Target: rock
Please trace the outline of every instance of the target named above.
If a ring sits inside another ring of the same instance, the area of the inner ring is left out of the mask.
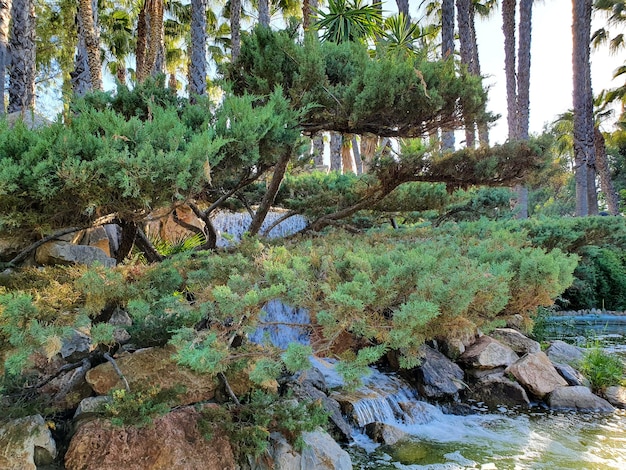
[[[74,329],[71,336],[68,338],[63,338],[60,354],[62,358],[71,363],[79,362],[80,361],[88,356],[94,348],[91,341],[91,338],[86,334]]]
[[[465,397],[476,401],[485,403],[489,407],[496,408],[494,407],[505,406],[510,407],[521,406],[525,407],[529,406],[530,401],[524,388],[518,383],[511,380],[500,373],[489,375],[484,377],[469,388],[464,394]]]
[[[505,370],[505,373],[510,373],[531,393],[539,398],[542,398],[557,388],[566,386],[567,382],[560,376],[544,352],[539,353],[529,354],[520,359]]]
[[[492,337],[509,347],[519,355],[523,355],[529,353],[536,353],[542,351],[539,343],[527,337],[515,329],[509,328],[496,328],[491,334]]]
[[[299,469],[334,470],[352,470],[352,463],[349,454],[344,450],[333,440],[329,434],[321,430],[312,432],[305,432],[302,436],[305,446],[302,452],[302,460]]]
[[[328,434],[321,430],[314,432],[307,432],[302,435],[305,445],[302,453],[296,452],[284,436],[278,433],[271,433],[270,438],[270,444],[268,450],[269,458],[261,458],[256,461],[249,461],[250,470],[302,470],[306,469],[325,470],[348,470],[353,468],[349,455],[335,443]]]
[[[396,427],[389,424],[374,422],[366,425],[365,430],[366,434],[375,442],[387,445],[393,445],[402,440],[408,437],[407,433]]]
[[[88,359],[84,359],[81,365],[78,367],[60,374],[41,387],[39,391],[40,395],[45,396],[50,398],[50,404],[62,410],[67,410],[75,408],[81,400],[92,395],[93,391],[86,381],[86,373],[92,365]]]
[[[552,362],[568,364],[576,368],[584,356],[584,349],[576,346],[571,345],[560,340],[557,340],[552,342],[550,346],[546,351],[546,353]]]
[[[528,325],[528,321],[520,314],[515,314],[506,318],[506,327],[514,329],[519,331],[523,331],[527,329]]]
[[[469,368],[465,370],[465,374],[467,375],[468,379],[472,380],[477,381],[487,376],[500,373],[504,373],[506,366],[501,366],[491,369],[479,369]]]
[[[99,248],[83,245],[77,245],[63,241],[51,241],[37,248],[35,256],[36,262],[42,265],[65,265],[82,264],[89,265],[98,262],[107,267],[112,267],[116,265],[115,259],[108,256]]]
[[[74,419],[81,418],[91,417],[99,414],[105,411],[105,405],[112,402],[112,398],[107,395],[103,396],[90,397],[84,398],[79,404],[74,414]]]
[[[607,401],[593,394],[589,388],[582,386],[558,387],[549,395],[548,404],[552,410],[570,410],[588,412],[610,412],[614,411],[614,407]]]
[[[184,224],[195,227],[204,233],[205,227],[205,222],[198,218],[190,207],[186,205],[182,205],[174,208],[166,208],[158,209],[149,214],[146,224],[145,231],[146,235],[152,236],[171,243],[177,243],[191,236],[195,235],[195,232],[186,228],[182,225],[176,222],[176,218]]]
[[[99,419],[82,422],[71,440],[65,458],[66,470],[111,470],[116,469],[135,470],[158,469],[181,470],[220,470],[237,468],[231,444],[219,430],[219,427],[214,427],[211,439],[204,438],[197,424],[202,415],[192,407],[185,407],[171,412],[166,415],[156,419],[153,426],[138,428],[130,426],[124,427],[114,427],[107,420]]]
[[[557,371],[566,381],[570,386],[589,386],[590,384],[589,380],[585,378],[582,374],[571,366],[567,364],[553,363],[553,365]]]
[[[626,407],[626,387],[620,386],[610,386],[604,391],[604,395],[607,401],[614,406],[618,408],[625,409]]]
[[[144,389],[154,385],[164,389],[169,389],[179,385],[185,387],[185,392],[177,397],[177,402],[182,405],[213,399],[218,385],[217,379],[212,375],[195,373],[188,368],[177,366],[175,362],[171,357],[175,352],[172,347],[159,348],[159,347],[140,349],[133,354],[127,353],[121,353],[116,359],[117,364],[128,381],[131,390]],[[96,393],[100,395],[106,395],[111,389],[124,387],[118,375],[110,363],[106,362],[91,369],[87,374],[86,379]]]
[[[350,425],[341,413],[341,409],[339,403],[314,386],[312,382],[305,381],[300,384],[295,383],[293,388],[295,397],[302,399],[310,400],[319,402],[328,414],[329,412],[330,421],[334,426],[337,434],[342,441],[349,441],[352,437],[352,429]]]
[[[73,241],[73,243],[83,245],[99,248],[101,250],[109,257],[113,257],[113,249],[112,251],[108,233],[104,226],[99,226],[86,229],[79,232]]]
[[[520,358],[511,348],[488,336],[483,335],[474,343],[468,347],[464,353],[460,356],[459,361],[471,367],[482,369],[490,369],[502,366],[509,366]]]
[[[436,350],[426,345],[420,346],[421,365],[412,369],[409,373],[411,380],[415,382],[419,391],[423,396],[436,399],[447,398],[454,398],[463,387],[463,381],[464,375],[463,370],[444,355]]]
[[[41,415],[35,415],[10,421],[0,426],[0,468],[4,470],[36,470],[37,466],[52,464],[57,454],[56,444],[52,437],[50,430]]]
[[[124,310],[119,308],[115,308],[108,322],[109,324],[117,326],[132,326],[133,322],[128,313]]]

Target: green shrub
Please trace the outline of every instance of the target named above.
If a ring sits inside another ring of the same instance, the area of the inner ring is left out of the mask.
[[[623,377],[624,371],[624,364],[620,358],[614,355],[609,354],[600,348],[594,347],[587,351],[581,363],[580,371],[590,380],[593,391],[601,391],[610,386],[619,385]]]
[[[125,426],[144,427],[152,424],[155,418],[162,416],[169,412],[175,401],[175,397],[184,391],[180,388],[166,389],[162,389],[156,386],[152,386],[144,390],[140,390],[133,392],[128,392],[124,389],[116,389],[110,392],[111,402],[104,404],[103,409],[105,415],[109,417],[112,424],[120,427]]]

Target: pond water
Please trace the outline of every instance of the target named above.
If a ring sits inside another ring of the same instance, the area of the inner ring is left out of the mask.
[[[519,411],[502,408],[495,413],[479,409],[475,415],[463,416],[445,414],[435,406],[425,404],[423,408],[429,417],[418,424],[395,421],[390,423],[408,433],[410,438],[394,446],[379,446],[360,433],[350,449],[355,468],[384,470],[391,469],[479,469],[483,470],[524,469],[566,470],[581,469],[626,469],[626,412],[622,410],[607,415],[595,414],[552,412],[537,405],[529,410]],[[591,337],[594,344],[626,357],[626,317],[599,315],[587,317],[555,317],[549,321],[551,339],[562,339],[572,343],[588,343]]]

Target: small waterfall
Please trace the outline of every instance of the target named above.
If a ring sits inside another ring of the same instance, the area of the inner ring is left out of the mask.
[[[293,308],[277,299],[269,301],[263,308],[259,320],[259,325],[255,331],[248,336],[249,340],[257,344],[261,344],[267,341],[277,347],[284,349],[292,342],[304,344],[309,344],[310,324],[310,317],[307,310],[302,308]]]
[[[217,247],[225,247],[240,241],[243,235],[249,228],[252,218],[249,213],[245,212],[218,211],[211,219],[215,228],[218,232],[218,236]],[[307,225],[307,221],[303,216],[295,215],[283,221],[274,227],[267,235],[270,238],[279,238],[294,234],[304,229]],[[272,209],[268,213],[259,233],[264,234],[267,229],[279,219],[285,215],[286,211],[277,209]]]

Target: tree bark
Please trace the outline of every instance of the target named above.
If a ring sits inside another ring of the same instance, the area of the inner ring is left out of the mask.
[[[259,0],[258,6],[258,10],[259,15],[258,20],[259,24],[266,27],[270,27],[270,4],[269,0]]]
[[[352,149],[351,147],[352,143],[353,135],[349,134],[345,134],[342,136],[341,157],[341,163],[342,169],[344,174],[350,172],[356,174],[355,162],[352,153]]]
[[[163,0],[146,0],[138,18],[137,48],[136,55],[137,64],[136,71],[136,78],[139,83],[143,82],[146,78],[164,72],[164,7]]]
[[[6,113],[4,95],[6,87],[5,80],[5,74],[8,64],[9,27],[10,23],[12,0],[0,0],[0,96],[1,100],[0,105],[0,116],[2,116]]]
[[[191,53],[189,65],[189,78],[190,96],[193,100],[195,96],[205,96],[207,92],[207,62],[206,51],[207,35],[206,26],[207,0],[192,0],[191,5]]]
[[[376,150],[378,141],[378,137],[373,134],[366,134],[362,135],[361,134],[360,152],[362,164],[362,173],[368,173],[375,155]]]
[[[80,37],[79,44],[82,42],[84,45],[88,66],[90,86],[91,91],[102,90],[102,65],[100,53],[100,37],[98,29],[97,14],[97,0],[79,0],[79,6],[78,10],[79,20],[79,33]]]
[[[409,0],[396,0],[396,3],[398,8],[398,12],[404,15],[404,16],[407,20],[407,24],[409,24],[411,19],[409,12]]]
[[[11,11],[12,23],[9,44],[11,63],[9,70],[9,100],[8,109],[9,113],[20,111],[33,110],[35,105],[36,48],[35,39],[35,9],[33,0],[13,0]]]
[[[585,216],[589,215],[588,196],[588,162],[591,161],[594,150],[593,99],[592,94],[590,70],[590,44],[592,0],[573,0],[573,22],[572,26],[573,42],[573,93],[574,115],[574,150],[576,194],[576,216]]]
[[[341,165],[342,161],[341,153],[342,141],[342,134],[335,132],[331,132],[330,143],[330,171],[337,171],[342,172],[342,167]]]
[[[518,139],[517,132],[517,98],[516,65],[515,36],[516,24],[515,16],[516,6],[516,0],[503,0],[502,6],[503,26],[505,58],[505,73],[506,85],[507,107],[507,115],[508,137],[511,141]]]
[[[361,158],[360,149],[359,143],[356,135],[352,135],[352,148],[356,170],[356,174],[359,175],[363,174],[363,162]]]
[[[259,232],[266,217],[275,199],[285,174],[289,162],[292,156],[293,149],[289,147],[285,149],[283,154],[275,166],[271,181],[250,225],[248,230],[251,235],[255,235]]]
[[[319,132],[314,134],[312,138],[313,156],[314,163],[316,167],[320,167],[324,165],[324,138],[323,133]]]
[[[454,31],[455,11],[454,0],[442,0],[441,6],[442,24],[442,55],[443,59],[448,59],[453,60],[454,52]],[[454,131],[442,130],[442,151],[454,151],[455,142]]]
[[[470,23],[470,14],[471,0],[456,0],[458,20],[458,25],[460,48],[461,63],[465,65],[470,72],[472,69],[472,59],[473,55],[472,48],[472,29]],[[465,124],[466,146],[472,149],[475,145],[475,124],[472,119],[465,117]]]
[[[230,5],[230,15],[231,37],[231,58],[233,63],[236,61],[240,53],[241,45],[240,31],[241,15],[241,0],[231,0]]]
[[[619,199],[614,187],[611,177],[608,163],[604,136],[597,126],[594,127],[594,147],[596,159],[596,168],[600,181],[600,185],[606,201],[608,211],[610,215],[619,215]]]

